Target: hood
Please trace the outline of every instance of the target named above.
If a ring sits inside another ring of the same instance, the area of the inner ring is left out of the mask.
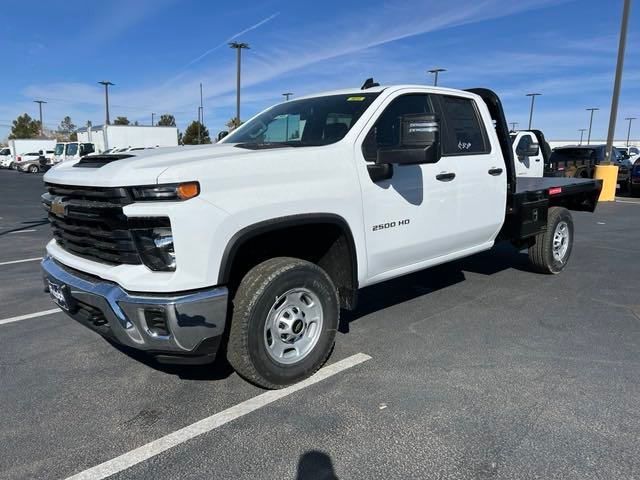
[[[222,157],[227,158],[235,156],[250,155],[257,152],[235,147],[231,144],[215,144],[211,145],[180,147],[167,147],[131,152],[123,152],[122,155],[132,155],[132,156],[111,161],[96,168],[89,168],[76,166],[80,161],[69,161],[58,164],[46,173],[44,178],[45,182],[70,185],[107,187],[155,184],[162,173],[171,167],[180,166],[189,167],[191,163],[208,162]]]

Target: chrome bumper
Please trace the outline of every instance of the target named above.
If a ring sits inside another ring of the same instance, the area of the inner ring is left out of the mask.
[[[225,329],[228,295],[227,287],[217,287],[186,294],[161,294],[129,293],[116,284],[64,267],[49,256],[41,262],[46,292],[51,285],[55,290],[56,303],[71,317],[96,332],[120,344],[157,355],[162,360],[171,361],[171,357],[175,357],[176,362],[188,361],[190,357],[209,358],[215,355]]]

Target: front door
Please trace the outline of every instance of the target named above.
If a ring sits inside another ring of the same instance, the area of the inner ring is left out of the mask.
[[[393,165],[391,178],[378,180],[368,171],[374,164],[379,147],[398,146],[400,138],[400,116],[410,114],[435,113],[431,95],[413,93],[388,98],[380,109],[381,113],[369,123],[356,142],[356,161],[360,176],[363,200],[365,232],[369,279],[376,281],[409,271],[423,262],[451,253],[452,235],[458,228],[458,196],[456,176],[457,159],[453,157],[444,157],[434,164],[404,165]]]

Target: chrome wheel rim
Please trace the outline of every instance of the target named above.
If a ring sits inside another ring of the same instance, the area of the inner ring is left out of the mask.
[[[563,262],[567,253],[569,246],[570,235],[568,223],[564,221],[560,221],[556,227],[553,237],[553,256],[556,261]]]
[[[321,334],[323,323],[323,311],[318,296],[307,288],[297,288],[288,291],[276,298],[269,312],[265,323],[263,339],[266,350],[270,357],[277,362],[289,365],[297,363],[307,356],[315,347]]]

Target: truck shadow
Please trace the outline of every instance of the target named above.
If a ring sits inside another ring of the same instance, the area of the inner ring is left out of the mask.
[[[427,269],[365,288],[360,291],[357,310],[351,311],[342,311],[338,331],[342,333],[349,333],[349,324],[365,316],[375,312],[466,281],[465,272],[470,272],[485,275],[492,275],[510,269],[528,272],[532,272],[528,259],[527,253],[521,252],[509,244],[499,244],[490,250],[462,259]]]
[[[135,349],[130,348],[105,339],[115,348],[122,353],[127,356],[155,370],[187,380],[222,380],[227,378],[233,373],[233,369],[226,359],[226,354],[222,348],[216,356],[215,361],[199,365],[193,365],[167,364],[158,362],[153,356]]]

